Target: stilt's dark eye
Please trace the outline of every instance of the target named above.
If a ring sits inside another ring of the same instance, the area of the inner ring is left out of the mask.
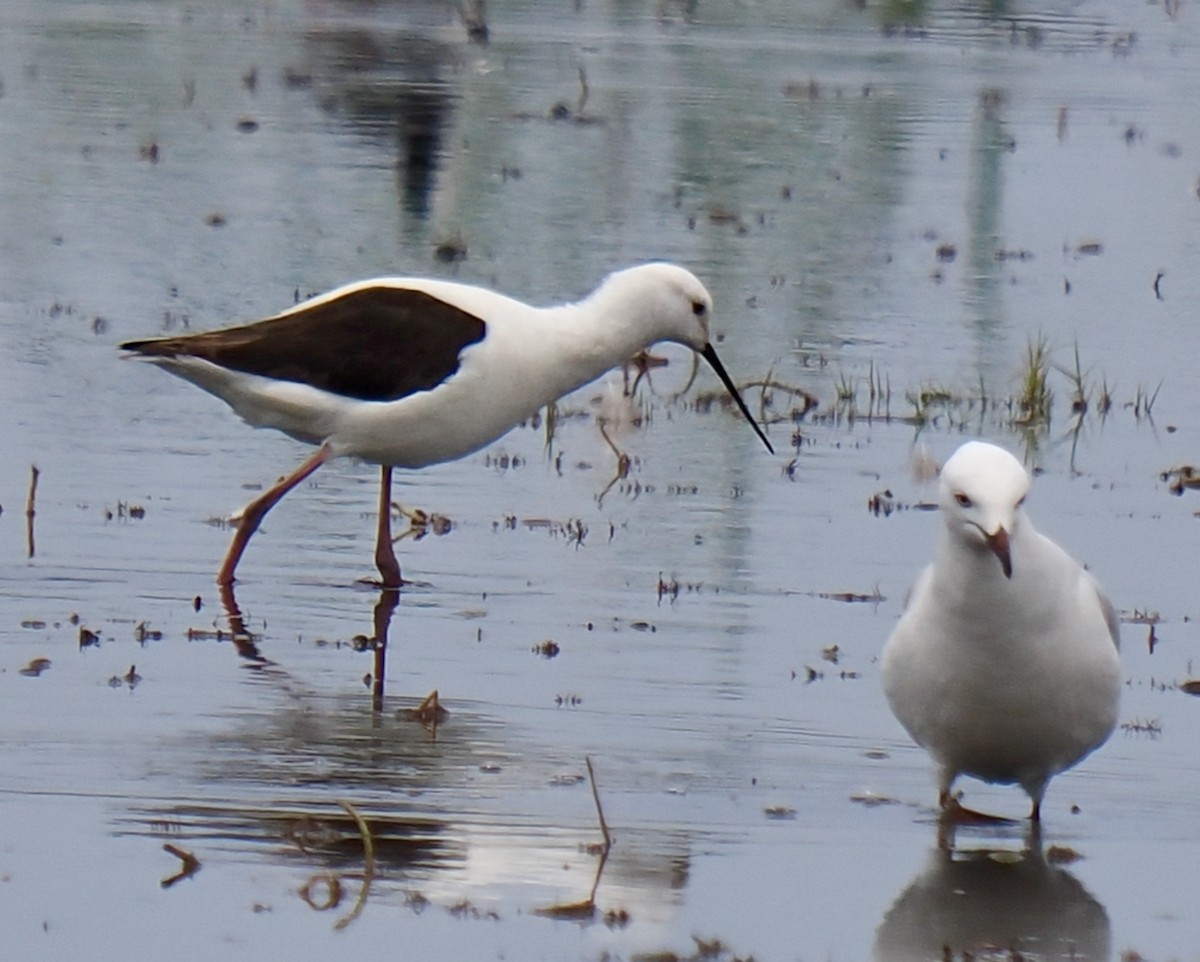
[[[692,307],[694,315],[701,316],[705,314],[707,310],[707,306],[704,302],[698,301],[694,301]]]
[[[962,492],[956,492],[954,496],[955,500],[959,506],[966,508],[971,507],[972,502],[969,496]]]

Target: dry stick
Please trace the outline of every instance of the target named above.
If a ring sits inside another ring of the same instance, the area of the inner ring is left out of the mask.
[[[691,359],[691,370],[687,381],[681,389],[670,396],[667,403],[674,403],[684,396],[692,387],[698,375],[700,354],[693,352]]]
[[[604,843],[599,850],[599,858],[593,882],[588,897],[581,902],[562,903],[536,910],[537,914],[553,918],[583,920],[591,920],[595,912],[595,897],[612,844],[612,838],[605,820],[596,785],[593,766],[590,757],[585,755],[585,760]],[[589,845],[588,849],[589,855],[595,850]]]
[[[593,766],[590,757],[585,755],[585,760],[588,771],[593,797],[604,842],[597,868],[596,874],[590,891],[587,904],[594,906],[596,893],[612,846],[612,838],[607,825],[602,808],[594,774]]]
[[[364,863],[362,883],[354,905],[350,911],[334,925],[335,930],[342,930],[360,915],[364,907],[374,875],[374,852],[373,839],[366,821],[349,801],[339,800],[338,804],[348,813],[355,822],[362,838],[364,850]]]
[[[604,418],[597,418],[597,425],[603,438],[613,452],[617,457],[617,463],[614,475],[597,496],[597,503],[601,505],[609,492],[618,482],[627,478],[631,465],[631,461],[628,455],[621,451],[612,440],[607,431]]]
[[[605,419],[601,416],[596,422],[602,437],[617,458],[618,466],[617,464],[618,476],[615,480],[624,479],[627,475],[631,464],[631,460],[628,455],[621,451],[609,435]]]
[[[581,90],[576,112],[577,116],[582,116],[584,109],[589,97],[589,90],[585,68],[579,65],[578,70]],[[1155,286],[1155,292],[1158,293],[1158,283],[1156,279]]]
[[[602,835],[604,839],[604,850],[606,854],[611,847],[612,839],[604,815],[595,779],[593,766],[590,756],[585,756],[585,760]]]
[[[26,508],[28,557],[33,558],[35,554],[34,522],[37,486],[40,472],[36,465],[31,465],[31,478]]]
[[[773,368],[773,364],[768,370],[766,375],[762,382],[760,387],[759,406],[759,421],[766,424],[766,410],[768,390],[772,382]]]

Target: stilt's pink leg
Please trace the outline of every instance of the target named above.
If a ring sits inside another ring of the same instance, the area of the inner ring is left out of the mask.
[[[397,589],[402,586],[401,569],[394,551],[390,522],[391,502],[392,466],[384,465],[381,469],[381,484],[376,547],[375,556],[376,564],[381,576],[380,587],[387,589]]]
[[[332,448],[326,442],[293,473],[281,480],[245,508],[237,525],[232,542],[217,577],[218,585],[230,585],[234,580],[235,569],[248,542],[269,510],[290,491],[308,477],[333,456]]]

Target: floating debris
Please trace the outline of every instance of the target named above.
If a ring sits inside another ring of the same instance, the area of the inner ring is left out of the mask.
[[[532,651],[548,660],[557,656],[560,652],[560,647],[553,639],[548,639],[532,647]]]
[[[847,603],[878,603],[886,600],[877,587],[870,594],[847,591],[831,592],[817,592],[817,598]]]
[[[402,709],[397,713],[401,717],[416,721],[423,725],[435,726],[448,718],[449,712],[441,705],[438,691],[435,689],[428,694],[417,707],[409,709]]]
[[[323,912],[336,908],[341,904],[343,897],[343,890],[341,882],[338,876],[328,873],[321,873],[311,876],[298,891],[300,898],[311,908],[316,911]]]
[[[1183,494],[1185,490],[1200,490],[1200,470],[1189,464],[1185,464],[1178,467],[1168,469],[1160,473],[1160,481],[1169,482],[1169,489],[1172,494],[1179,496]]]
[[[24,668],[20,669],[20,674],[27,677],[37,677],[51,667],[51,660],[45,657],[33,658]]]
[[[431,533],[438,537],[449,533],[454,525],[453,521],[447,516],[436,513],[431,513],[419,508],[413,509],[407,509],[397,503],[393,503],[390,508],[409,523],[409,528],[393,538],[393,543],[409,538],[418,542]]]
[[[201,864],[197,857],[191,852],[169,843],[163,844],[163,850],[181,860],[181,868],[177,873],[162,880],[160,884],[163,889],[169,888],[180,881],[192,877],[199,871]]]
[[[897,799],[888,796],[880,795],[872,791],[866,790],[850,796],[850,800],[854,803],[863,805],[870,808],[878,807],[887,805],[898,804]]]
[[[149,628],[145,621],[137,623],[134,630],[135,639],[139,644],[144,645],[150,641],[161,641],[164,633],[160,630]]]
[[[110,688],[119,688],[127,685],[132,691],[143,680],[141,675],[136,672],[136,665],[131,665],[130,669],[123,675],[115,675],[109,678],[107,683]]]
[[[1126,615],[1122,614],[1120,619],[1123,623],[1143,625],[1155,625],[1161,623],[1162,620],[1159,612],[1148,609],[1139,609],[1135,607],[1131,615]]]
[[[1119,726],[1123,732],[1127,734],[1143,734],[1148,736],[1153,739],[1161,735],[1162,731],[1160,722],[1156,719],[1143,719],[1135,718],[1123,723]]]
[[[457,263],[467,259],[468,249],[466,241],[460,237],[453,237],[440,242],[435,246],[434,255],[437,261],[446,264]]]
[[[1066,865],[1071,864],[1080,860],[1084,857],[1080,852],[1068,846],[1059,844],[1055,844],[1047,847],[1044,853],[1047,863],[1054,865]]]
[[[896,504],[893,493],[890,489],[884,489],[883,491],[877,492],[870,497],[868,501],[868,510],[877,517],[881,515],[885,517],[890,516],[896,508]]]

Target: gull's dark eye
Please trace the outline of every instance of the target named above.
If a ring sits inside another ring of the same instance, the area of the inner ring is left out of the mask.
[[[960,507],[968,508],[972,506],[972,502],[969,496],[962,492],[956,492],[954,496],[955,500]]]
[[[705,314],[707,310],[707,305],[701,301],[693,301],[692,307],[694,315],[701,316]]]

